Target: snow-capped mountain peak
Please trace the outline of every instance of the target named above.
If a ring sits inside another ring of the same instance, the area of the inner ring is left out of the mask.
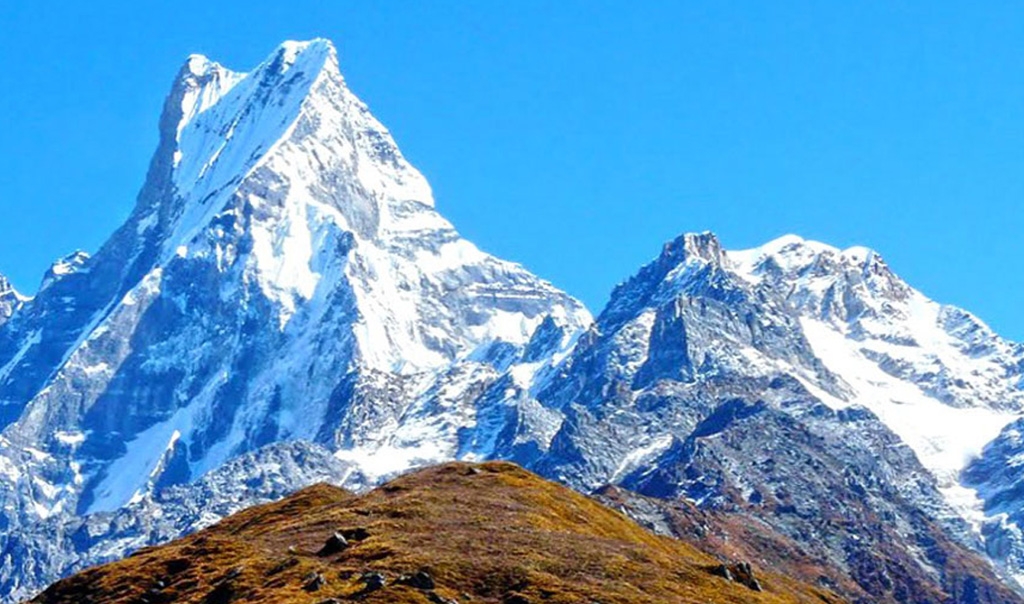
[[[201,55],[191,55],[182,68],[175,85],[175,93],[171,97],[180,111],[175,129],[176,134],[180,136],[181,130],[199,114],[207,109],[230,91],[244,76],[231,71]]]
[[[788,278],[821,276],[838,272],[854,271],[866,276],[873,275],[884,275],[891,280],[895,278],[880,254],[874,250],[863,246],[853,246],[846,249],[841,249],[827,244],[790,234],[778,238],[757,248],[728,252],[729,259],[737,271],[751,277],[762,276],[766,273],[784,273]]]
[[[213,105],[230,92],[235,85],[252,76],[255,83],[269,85],[271,79],[283,77],[290,71],[309,80],[315,79],[320,71],[327,70],[340,79],[340,71],[336,50],[330,40],[316,39],[304,42],[290,41],[282,43],[266,60],[249,73],[235,72],[201,54],[190,55],[181,69],[173,92],[169,100],[180,104],[181,114],[176,129],[178,133],[198,115]]]
[[[559,335],[562,345],[535,347],[521,376],[540,368],[591,320],[582,305],[516,264],[496,259],[464,240],[436,210],[427,180],[402,156],[391,136],[344,83],[333,46],[325,40],[285,43],[249,73],[233,72],[201,56],[189,57],[173,85],[160,124],[160,143],[133,215],[94,257],[75,256],[55,265],[46,287],[18,313],[17,327],[0,327],[0,411],[11,465],[24,465],[26,447],[41,454],[16,480],[46,487],[27,500],[8,484],[13,515],[21,520],[48,517],[63,509],[96,512],[116,509],[157,488],[195,479],[235,456],[276,441],[302,439],[368,456],[383,446],[396,455],[395,472],[422,459],[450,459],[459,446],[451,435],[474,424],[473,394],[524,356],[539,326]],[[389,430],[403,426],[419,439],[410,447],[389,439]],[[455,365],[467,376],[464,384],[437,385]],[[419,417],[437,405],[447,411],[427,421]]]
[[[738,275],[753,283],[787,283],[798,289],[789,299],[801,312],[839,323],[855,323],[862,319],[903,312],[902,306],[912,295],[912,289],[893,273],[880,254],[866,247],[856,246],[844,250],[819,242],[803,239],[794,235],[787,235],[758,248],[728,253],[731,264]]]

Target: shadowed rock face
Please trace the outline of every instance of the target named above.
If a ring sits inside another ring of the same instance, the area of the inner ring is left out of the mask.
[[[435,210],[430,187],[343,80],[330,42],[285,43],[249,74],[235,73],[202,57],[190,57],[175,80],[160,121],[160,142],[133,214],[93,257],[78,252],[54,264],[33,299],[21,298],[0,280],[0,593],[2,602],[29,596],[60,576],[206,526],[224,515],[324,479],[360,492],[408,469],[450,460],[509,459],[586,493],[609,483],[760,526],[751,541],[784,542],[851,599],[900,602],[1015,601],[974,552],[987,552],[1013,575],[1024,560],[1013,471],[1004,471],[1015,445],[995,438],[1024,411],[1024,349],[997,336],[968,312],[934,303],[899,279],[877,253],[861,248],[841,250],[788,235],[754,250],[730,252],[710,233],[682,235],[617,290],[594,324],[582,305],[529,272],[477,250]],[[966,461],[985,449],[984,457],[960,479]]]
[[[249,509],[195,535],[164,546],[146,549],[123,561],[89,570],[53,585],[33,601],[41,603],[134,602],[140,598],[162,602],[313,602],[363,600],[370,602],[585,602],[816,602],[840,602],[834,595],[744,563],[733,565],[737,574],[729,579],[714,574],[721,562],[680,541],[652,535],[619,513],[508,463],[450,464],[406,475],[362,496],[319,484],[277,503]],[[324,553],[323,543],[348,530],[347,546]]]

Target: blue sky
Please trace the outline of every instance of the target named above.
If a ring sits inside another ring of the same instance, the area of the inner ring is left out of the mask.
[[[714,230],[729,248],[750,247],[790,232],[843,247],[860,243],[878,249],[900,275],[935,299],[967,307],[1009,337],[1024,341],[1024,68],[1024,14],[1015,3],[986,2],[967,12],[967,4],[938,2],[650,2],[548,1],[484,2],[204,2],[181,0],[172,3],[96,2],[55,5],[24,0],[0,2],[0,116],[0,270],[30,293],[52,260],[77,248],[94,251],[130,211],[156,141],[156,121],[173,76],[189,52],[205,53],[235,70],[250,69],[283,40],[324,36],[337,42],[348,83],[392,131],[405,153],[432,181],[440,210],[483,249],[521,263],[600,310],[612,287],[658,253],[663,242],[685,231]]]

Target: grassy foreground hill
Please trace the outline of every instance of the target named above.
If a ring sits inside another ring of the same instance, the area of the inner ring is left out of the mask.
[[[333,604],[347,601],[444,604],[465,602],[626,604],[643,602],[716,603],[839,603],[839,597],[779,575],[740,564],[728,566],[684,542],[654,535],[616,511],[509,463],[494,462],[478,465],[451,463],[408,474],[361,496],[327,485],[312,486],[279,502],[247,509],[201,532],[166,545],[144,549],[122,561],[93,568],[54,584],[33,601],[40,603],[179,603],[226,604],[233,602]]]

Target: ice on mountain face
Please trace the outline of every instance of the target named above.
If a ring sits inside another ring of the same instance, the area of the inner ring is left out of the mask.
[[[93,488],[93,500],[86,513],[114,511],[123,506],[133,502],[146,493],[144,488],[145,482],[140,483],[139,478],[157,478],[161,469],[161,462],[173,449],[182,432],[172,427],[177,423],[173,420],[164,424],[158,424],[142,432],[133,440],[125,444],[127,453],[109,465],[105,479]]]
[[[985,447],[983,453],[966,468],[963,474],[964,483],[979,494],[984,501],[985,518],[982,528],[988,554],[1003,565],[1020,585],[1024,586],[1024,530],[1024,503],[1020,494],[1024,491],[1024,419],[1018,419],[1004,428],[1000,435]]]

